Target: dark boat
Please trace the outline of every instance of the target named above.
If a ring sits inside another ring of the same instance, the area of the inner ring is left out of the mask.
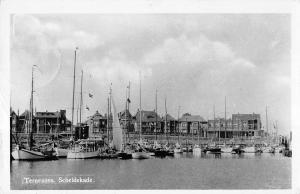
[[[168,155],[168,151],[164,149],[160,148],[159,148],[155,150],[154,153],[156,157],[166,157]]]
[[[240,154],[245,152],[239,145],[238,147],[235,147],[232,149],[232,153],[235,154]]]
[[[118,158],[123,159],[132,159],[132,154],[130,153],[125,152],[122,152],[118,153]]]
[[[217,147],[207,147],[203,149],[203,152],[206,153],[217,154],[221,153],[221,148]]]

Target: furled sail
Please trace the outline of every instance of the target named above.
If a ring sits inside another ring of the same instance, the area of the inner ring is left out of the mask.
[[[122,149],[123,142],[123,138],[122,129],[120,125],[118,115],[116,109],[116,107],[113,98],[111,94],[111,98],[113,113],[113,124],[112,122],[113,128],[113,145],[116,150],[121,151]]]

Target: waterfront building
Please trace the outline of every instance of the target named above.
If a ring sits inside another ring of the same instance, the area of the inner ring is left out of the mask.
[[[10,128],[11,132],[20,132],[16,130],[18,130],[18,116],[10,107]]]
[[[133,118],[134,128],[135,128],[135,132],[139,132],[140,126],[140,113],[141,111],[142,129],[142,133],[145,134],[154,134],[155,132],[155,128],[157,129],[157,133],[163,133],[161,123],[163,122],[162,118],[154,111],[143,111],[145,110],[140,111],[138,110],[136,114]],[[156,120],[157,122],[157,127],[155,127],[156,125]]]
[[[95,137],[102,136],[102,135],[107,133],[107,115],[105,114],[104,116],[99,113],[98,110],[97,110],[94,115],[90,116],[85,123],[86,123],[89,128],[89,136],[91,137]]]
[[[174,118],[169,114],[168,113],[166,117],[165,114],[162,118],[161,125],[162,129],[162,133],[164,133],[175,134],[176,132],[176,130],[177,120]],[[167,128],[166,126],[167,131],[165,131],[165,120],[167,124]]]
[[[179,130],[181,134],[191,134],[195,135],[199,133],[201,134],[198,134],[202,137],[205,136],[205,125],[207,125],[207,121],[206,121],[199,115],[192,115],[188,113],[186,113],[182,115],[182,116],[179,120]]]
[[[36,112],[34,118],[36,125],[36,130],[34,130],[34,132],[39,133],[59,133],[65,131],[66,131],[66,110],[62,110],[54,112],[48,112],[46,109],[46,112]]]
[[[220,135],[220,138],[229,138],[250,137],[255,137],[262,136],[263,134],[263,130],[261,129],[261,125],[260,114],[256,114],[252,113],[254,114],[232,114],[232,118],[226,119],[226,123],[224,118],[217,118],[214,120],[208,120],[208,125],[207,136],[205,137],[212,138],[218,138]]]
[[[135,131],[134,127],[133,118],[132,114],[128,111],[130,110],[126,110],[126,113],[125,110],[122,110],[124,111],[118,113],[118,115],[121,127],[123,128],[125,132],[133,132]]]

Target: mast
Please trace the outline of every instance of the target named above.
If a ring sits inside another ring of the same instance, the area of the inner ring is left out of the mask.
[[[226,95],[225,98],[225,143],[226,145],[227,131],[227,127],[226,114]]]
[[[266,113],[266,124],[267,136],[269,135],[268,128],[268,114],[267,105],[266,107],[266,111],[265,109]]]
[[[107,99],[107,134],[108,146],[109,144],[109,96]]]
[[[180,125],[179,121],[180,107],[179,105],[178,107],[178,118],[177,116],[178,120],[178,144],[180,139],[179,132]]]
[[[33,89],[34,83],[33,79],[33,75],[34,67],[37,65],[33,65],[32,70],[32,75],[31,90],[30,106],[30,116],[29,114],[30,118],[29,131],[29,148],[31,151],[32,143],[33,143],[32,140],[32,135],[33,119],[33,91],[34,93]]]
[[[166,96],[165,99],[165,135],[168,142],[169,143],[168,137],[167,134],[167,113],[166,100]]]
[[[157,90],[156,88],[155,102],[155,112],[156,118],[155,131],[155,139],[157,142],[157,119],[158,121],[157,116]]]
[[[80,99],[80,103],[79,116],[80,114],[79,121],[80,125],[81,123],[82,111],[81,113],[82,109],[82,103],[83,105],[82,95],[82,90],[83,76],[83,70],[81,70],[81,86]]]
[[[139,138],[141,142],[142,125],[142,117],[141,113],[142,115],[141,102],[141,70],[139,73],[140,81],[139,79],[140,83],[140,89],[139,93],[140,91],[139,101],[140,115],[139,116],[140,118],[139,119],[140,125]]]
[[[127,94],[128,90],[127,92],[128,87],[128,85],[126,88],[126,92],[125,97],[126,95],[125,104],[125,127],[124,128],[126,132],[127,127],[126,123],[127,125],[127,103],[128,99]],[[126,138],[126,134],[125,136],[125,144],[127,140]]]
[[[128,93],[128,103],[127,107],[128,109],[128,113],[130,113],[130,82],[129,80]],[[130,125],[130,121],[129,119],[129,124],[127,129],[128,139],[130,138],[128,130],[129,130]]]
[[[75,80],[76,64],[76,56],[78,48],[76,47],[75,51],[74,52],[74,64],[73,79],[73,88],[72,103],[72,115],[71,128],[71,132],[73,136],[73,131],[74,115],[74,99],[75,95],[74,97],[75,89]]]

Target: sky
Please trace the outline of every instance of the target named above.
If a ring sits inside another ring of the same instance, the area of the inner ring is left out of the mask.
[[[291,106],[290,59],[290,15],[286,14],[110,14],[44,14],[24,15],[12,15],[11,32],[11,106],[15,111],[19,110],[20,114],[29,107],[31,84],[31,70],[33,65],[38,65],[34,70],[34,105],[37,111],[54,111],[62,109],[67,110],[67,117],[71,119],[73,73],[74,61],[74,50],[78,46],[76,69],[75,114],[79,104],[81,71],[83,69],[83,121],[88,116],[93,115],[97,109],[102,114],[106,114],[110,83],[112,86],[112,93],[118,111],[125,110],[126,88],[130,81],[130,110],[134,115],[139,107],[139,77],[141,71],[142,105],[142,110],[155,110],[155,90],[158,89],[158,114],[165,114],[165,98],[167,103],[167,112],[177,119],[178,111],[181,115],[186,112],[196,115],[200,115],[205,119],[213,119],[213,105],[217,117],[224,117],[225,111],[225,95],[227,117],[237,113],[256,113],[261,114],[262,124],[265,125],[266,105],[268,110],[269,126],[278,121],[279,133],[286,134],[290,129]],[[94,96],[89,97],[89,93]]]

